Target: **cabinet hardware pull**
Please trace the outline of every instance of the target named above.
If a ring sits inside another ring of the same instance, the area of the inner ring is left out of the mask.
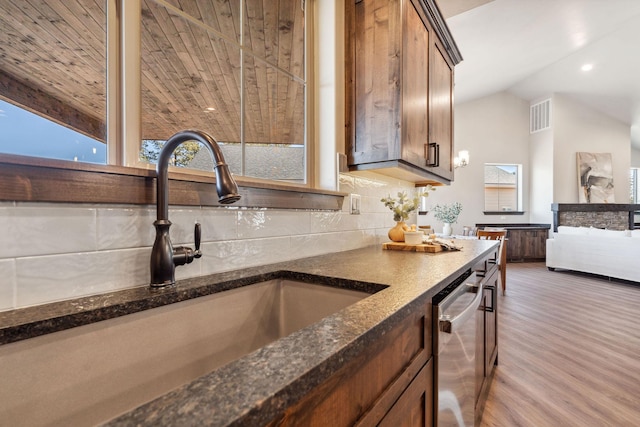
[[[491,303],[490,307],[489,305],[485,303],[484,311],[489,312],[494,312],[495,308],[495,288],[492,284],[491,286],[487,286],[483,289],[489,290],[491,293],[490,299]]]
[[[439,144],[434,142],[432,143],[425,144],[425,150],[426,166],[433,167],[439,167]]]

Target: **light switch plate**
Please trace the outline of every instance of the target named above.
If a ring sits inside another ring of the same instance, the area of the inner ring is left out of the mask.
[[[360,213],[361,201],[361,196],[357,194],[350,194],[350,214],[355,215],[359,215]]]

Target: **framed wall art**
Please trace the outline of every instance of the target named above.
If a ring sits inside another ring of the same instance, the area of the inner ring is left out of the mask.
[[[595,153],[577,152],[577,165],[579,189],[579,203],[615,203],[612,167],[612,158],[611,153]]]

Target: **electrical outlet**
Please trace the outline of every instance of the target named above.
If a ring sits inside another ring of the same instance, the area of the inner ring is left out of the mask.
[[[357,194],[350,194],[350,214],[355,215],[359,215],[360,213],[361,201],[361,196]]]

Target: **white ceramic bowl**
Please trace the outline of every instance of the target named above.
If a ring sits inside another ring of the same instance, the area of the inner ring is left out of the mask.
[[[404,233],[405,243],[408,244],[413,245],[422,244],[423,240],[424,233],[421,231],[405,231]]]

